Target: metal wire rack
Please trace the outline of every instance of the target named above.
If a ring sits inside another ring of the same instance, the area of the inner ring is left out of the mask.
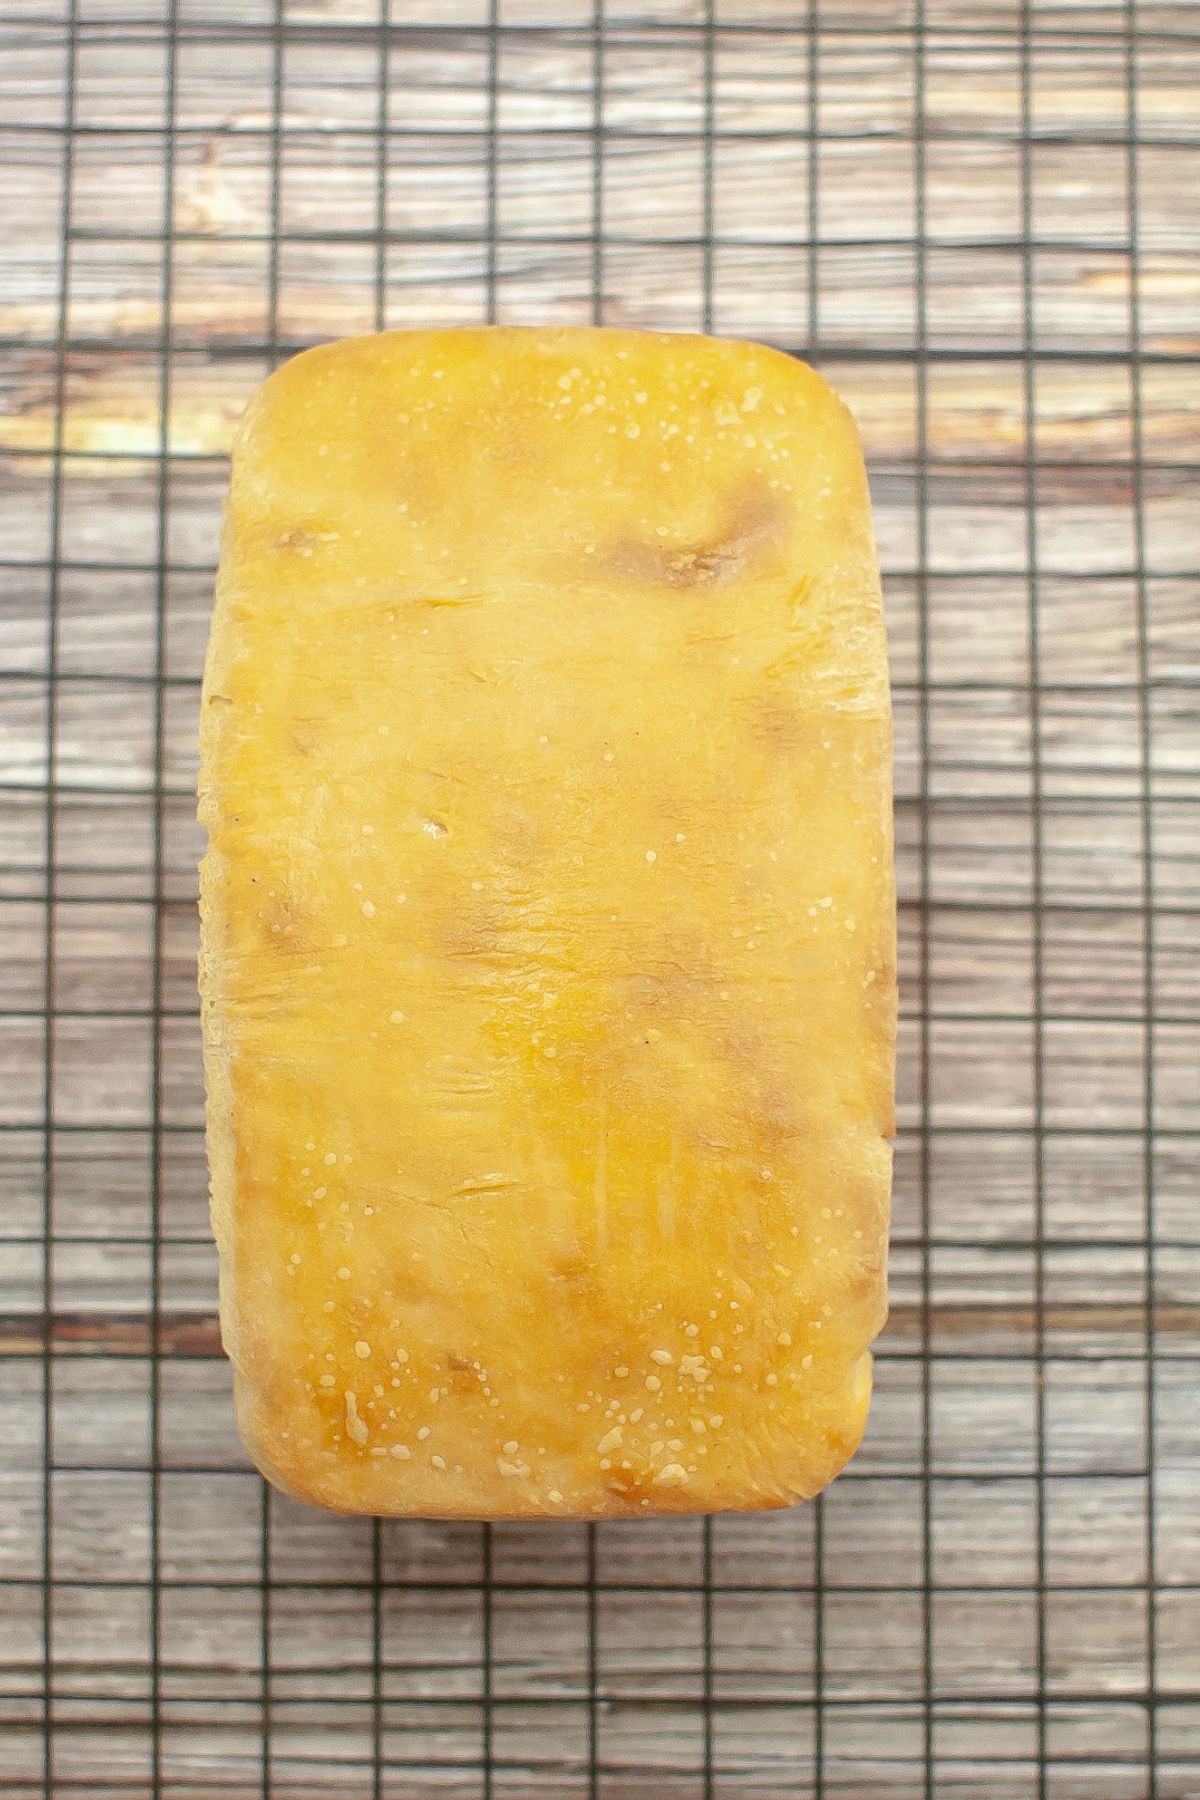
[[[0,450],[0,1238],[0,1795],[413,1800],[423,1796],[786,1796],[1193,1800],[1200,1794],[1200,1207],[1199,715],[1200,11],[1191,0],[11,0],[0,11]],[[314,339],[375,327],[491,319],[701,328],[767,339],[824,367],[859,414],[872,472],[894,652],[904,1013],[891,1319],[867,1445],[823,1502],[774,1519],[529,1529],[334,1521],[265,1490],[234,1442],[207,1230],[194,986],[194,719],[227,443],[242,401],[271,363]]]

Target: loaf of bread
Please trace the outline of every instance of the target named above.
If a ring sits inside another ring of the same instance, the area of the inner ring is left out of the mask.
[[[889,711],[879,585],[861,455],[850,416],[815,372],[779,353],[749,344],[604,330],[480,330],[374,336],[307,351],[271,377],[252,402],[235,454],[202,708],[202,985],[214,1226],[221,1254],[221,1311],[243,1437],[258,1466],[285,1491],[342,1512],[488,1518],[629,1516],[781,1506],[820,1490],[857,1447],[869,1402],[871,1341],[884,1318],[895,1002]]]

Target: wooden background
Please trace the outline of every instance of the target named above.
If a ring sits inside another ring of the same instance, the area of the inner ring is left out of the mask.
[[[1194,1800],[1200,1793],[1200,952],[1200,505],[1200,7],[1104,0],[722,0],[393,0],[386,36],[374,0],[0,0],[0,1256],[0,1794],[207,1800],[561,1796],[885,1800]],[[277,353],[338,333],[489,317],[741,332],[812,355],[856,409],[871,466],[894,652],[903,1001],[892,1313],[867,1445],[823,1504],[776,1518],[580,1529],[345,1523],[266,1497],[234,1439],[207,1230],[195,989],[195,716],[227,446],[243,402]]]

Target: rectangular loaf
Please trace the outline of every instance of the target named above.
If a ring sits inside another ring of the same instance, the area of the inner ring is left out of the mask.
[[[871,1341],[884,1318],[895,1002],[889,711],[879,586],[862,461],[852,420],[825,383],[803,364],[756,345],[607,330],[479,330],[375,336],[307,351],[273,375],[253,400],[236,448],[202,709],[202,982],[213,1215],[222,1260],[222,1322],[245,1444],[265,1474],[290,1493],[345,1512],[450,1516],[616,1516],[783,1505],[819,1490],[857,1447],[868,1407]]]

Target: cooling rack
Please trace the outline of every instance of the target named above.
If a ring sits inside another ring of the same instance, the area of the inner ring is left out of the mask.
[[[820,1800],[1194,1800],[1200,1793],[1200,715],[1200,457],[1200,8],[1062,0],[0,0],[0,585],[0,1794],[182,1800],[644,1800]],[[351,331],[484,321],[608,323],[756,336],[814,361],[856,409],[870,462],[894,656],[903,1010],[891,1315],[867,1444],[822,1502],[778,1517],[529,1528],[333,1520],[267,1492],[235,1443],[206,1218],[195,971],[195,717],[227,447],[244,399],[271,365],[307,343]]]

